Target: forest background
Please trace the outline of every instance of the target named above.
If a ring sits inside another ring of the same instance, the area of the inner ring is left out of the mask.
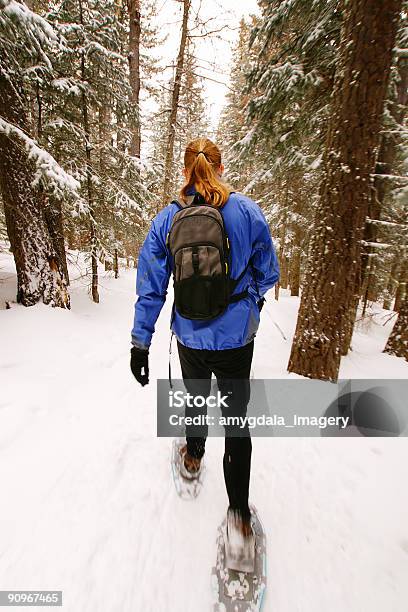
[[[278,300],[280,289],[289,289],[292,296],[302,296],[288,370],[311,378],[337,379],[341,357],[351,349],[355,321],[370,316],[369,303],[379,302],[396,322],[384,350],[408,360],[407,141],[406,112],[408,73],[406,3],[396,0],[380,3],[373,0],[264,1],[248,5],[241,18],[224,3],[170,0],[66,0],[61,2],[0,0],[0,196],[3,204],[0,219],[1,248],[12,251],[17,271],[16,302],[28,307],[40,302],[67,309],[70,305],[67,254],[80,251],[88,257],[89,295],[99,303],[98,272],[101,264],[117,278],[121,264],[136,267],[139,250],[153,217],[178,193],[184,146],[190,139],[204,135],[216,140],[224,153],[227,181],[260,204],[269,223],[280,261],[281,279],[274,296]]]

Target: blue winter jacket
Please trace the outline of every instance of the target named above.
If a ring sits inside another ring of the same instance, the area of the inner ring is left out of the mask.
[[[172,322],[172,329],[180,342],[187,347],[198,349],[220,350],[240,347],[250,342],[255,336],[259,323],[259,310],[256,302],[279,280],[279,267],[268,224],[259,206],[249,198],[239,193],[232,193],[221,210],[231,249],[231,278],[238,278],[251,259],[253,270],[249,267],[233,293],[240,293],[248,286],[248,296],[228,306],[226,310],[218,317],[209,321],[190,320],[179,315],[176,308]],[[156,216],[140,252],[137,273],[135,315],[132,333],[132,344],[140,348],[149,348],[157,320],[166,298],[168,284],[172,270],[171,256],[166,247],[166,236],[170,229],[173,217],[180,208],[175,203],[171,203]],[[252,274],[256,274],[256,284]]]

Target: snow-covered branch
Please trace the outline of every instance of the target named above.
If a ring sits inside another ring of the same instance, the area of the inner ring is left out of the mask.
[[[372,224],[386,226],[388,226],[406,228],[408,227],[408,225],[407,225],[403,223],[399,223],[382,220],[368,218],[367,216],[366,221],[367,223]]]
[[[51,85],[57,90],[68,95],[80,96],[81,92],[81,88],[82,84],[75,80],[71,78],[57,78],[52,81]]]
[[[11,32],[14,30],[16,34],[22,35],[26,40],[25,51],[32,55],[38,54],[47,67],[51,69],[52,63],[44,49],[44,47],[51,45],[59,45],[59,41],[57,36],[51,25],[43,18],[31,10],[22,2],[18,2],[14,0],[0,0],[0,26]]]
[[[373,242],[362,240],[361,239],[361,244],[366,247],[381,249],[396,248],[395,245],[385,243]]]
[[[36,144],[37,143],[18,127],[11,124],[0,117],[0,132],[13,139],[16,139],[22,143],[28,153],[28,158],[34,161],[36,171],[34,176],[33,187],[37,186],[41,180],[51,187],[55,194],[60,197],[67,193],[79,197],[78,192],[81,184],[74,177],[65,171],[49,153]]]
[[[88,55],[94,52],[99,53],[109,59],[116,60],[123,62],[125,58],[124,56],[109,49],[102,45],[96,41],[92,40],[87,43],[84,49]]]

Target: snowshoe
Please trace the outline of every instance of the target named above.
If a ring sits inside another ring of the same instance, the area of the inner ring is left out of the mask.
[[[226,548],[227,530],[227,519],[226,517],[218,529],[217,542],[217,555],[216,564],[213,568],[211,578],[213,593],[213,612],[257,612],[261,610],[264,599],[266,587],[266,538],[264,530],[255,507],[251,505],[251,522],[255,540],[254,553],[254,567],[252,572],[246,571],[238,571],[227,566],[231,561],[227,556]]]
[[[172,454],[171,463],[174,482],[177,494],[183,499],[195,499],[200,492],[203,483],[203,479],[205,468],[203,459],[201,460],[199,468],[195,473],[190,471],[185,467],[184,460],[185,452],[182,451],[185,446],[185,441],[182,439],[174,439],[172,446]]]

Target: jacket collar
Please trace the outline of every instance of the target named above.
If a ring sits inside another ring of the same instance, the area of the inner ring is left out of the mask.
[[[197,192],[195,185],[192,186],[187,189],[186,193],[188,196],[192,196],[190,195],[194,196]]]

